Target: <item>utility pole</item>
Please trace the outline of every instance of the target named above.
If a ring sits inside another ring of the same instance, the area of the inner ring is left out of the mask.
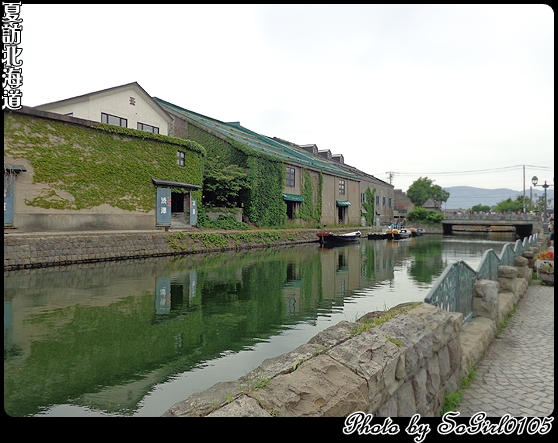
[[[526,199],[525,180],[525,165],[523,165],[523,214],[527,213],[526,212]]]
[[[389,184],[392,185],[392,180],[394,176],[394,172],[390,171],[387,172],[389,179]]]

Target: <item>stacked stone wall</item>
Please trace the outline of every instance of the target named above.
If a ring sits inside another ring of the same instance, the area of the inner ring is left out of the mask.
[[[193,232],[169,231],[117,232],[105,233],[101,232],[77,234],[72,233],[58,234],[48,234],[4,235],[4,270],[12,270],[93,262],[197,253],[302,243],[317,242],[316,230],[280,230],[281,239],[270,240],[264,236],[255,236],[250,240],[239,242],[226,236],[233,231],[222,233],[212,233],[197,230]],[[203,232],[204,236],[194,237]],[[254,231],[239,231],[243,233]],[[262,234],[267,231],[257,231]]]
[[[265,361],[255,370],[235,381],[221,382],[174,405],[164,413],[164,417],[251,417],[256,416],[315,417],[336,416],[346,417],[355,412],[363,412],[379,417],[410,417],[417,413],[426,418],[440,416],[446,393],[454,393],[460,389],[463,377],[479,362],[495,338],[500,324],[507,317],[526,290],[532,274],[527,258],[517,257],[513,267],[499,266],[498,281],[480,280],[474,285],[474,315],[472,321],[463,322],[463,314],[444,311],[427,303],[399,305],[386,313],[378,312],[369,313],[354,323],[343,321],[319,333],[305,344],[288,353]],[[393,318],[372,328],[362,327],[369,322],[393,312],[398,313]]]

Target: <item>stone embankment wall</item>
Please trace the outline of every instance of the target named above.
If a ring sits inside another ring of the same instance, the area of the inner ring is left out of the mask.
[[[190,232],[184,231],[97,232],[84,233],[36,234],[4,234],[4,270],[11,270],[92,262],[208,252],[313,242],[317,242],[316,230],[260,230],[213,232],[194,229]]]
[[[480,280],[474,286],[474,316],[472,321],[463,323],[463,314],[447,312],[426,303],[401,305],[387,312],[375,312],[367,314],[354,323],[344,321],[319,333],[308,342],[293,351],[265,361],[257,368],[238,380],[218,383],[206,391],[194,394],[170,408],[162,415],[169,417],[227,416],[232,417],[261,416],[347,416],[356,411],[362,411],[380,417],[409,417],[417,413],[425,417],[440,416],[446,392],[452,393],[460,389],[462,379],[479,361],[496,336],[499,324],[506,318],[525,291],[532,276],[533,252],[529,251],[530,257],[517,257],[513,266],[499,266],[498,281]]]
[[[201,231],[196,228],[183,231],[166,231],[162,230],[150,231],[89,232],[79,233],[72,232],[62,233],[4,233],[4,270],[12,270],[92,262],[209,252],[250,248],[317,242],[316,229],[226,231],[212,232],[208,230]],[[341,228],[332,230],[339,233],[352,231],[356,228]],[[366,235],[368,228],[361,228],[362,236]]]

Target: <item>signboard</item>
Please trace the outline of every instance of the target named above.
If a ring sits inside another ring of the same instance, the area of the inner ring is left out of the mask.
[[[156,222],[156,226],[171,226],[171,189],[167,188],[157,187],[157,208],[156,206],[157,213]]]
[[[14,177],[11,175],[4,175],[4,226],[10,226],[13,224],[14,206],[14,192],[13,194],[14,186]]]
[[[197,274],[195,270],[191,270],[189,274],[189,283],[190,281],[189,288],[189,298],[190,300],[196,296],[197,288]]]
[[[170,277],[156,277],[156,289],[155,304],[156,314],[168,314],[171,309],[171,298],[170,281]]]
[[[192,226],[196,226],[197,222],[197,202],[194,200],[190,200],[190,225]]]

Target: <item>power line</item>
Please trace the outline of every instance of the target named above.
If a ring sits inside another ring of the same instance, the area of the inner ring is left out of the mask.
[[[503,172],[515,169],[526,167],[545,170],[552,170],[555,168],[545,166],[523,165],[518,165],[514,166],[511,166],[499,168],[477,170],[461,171],[435,172],[395,172],[393,171],[383,172],[389,176],[390,184],[394,175],[409,176],[409,175],[413,176],[420,175],[418,176],[427,175],[451,175],[474,174],[490,173],[499,172]],[[371,174],[377,176],[382,174]]]

